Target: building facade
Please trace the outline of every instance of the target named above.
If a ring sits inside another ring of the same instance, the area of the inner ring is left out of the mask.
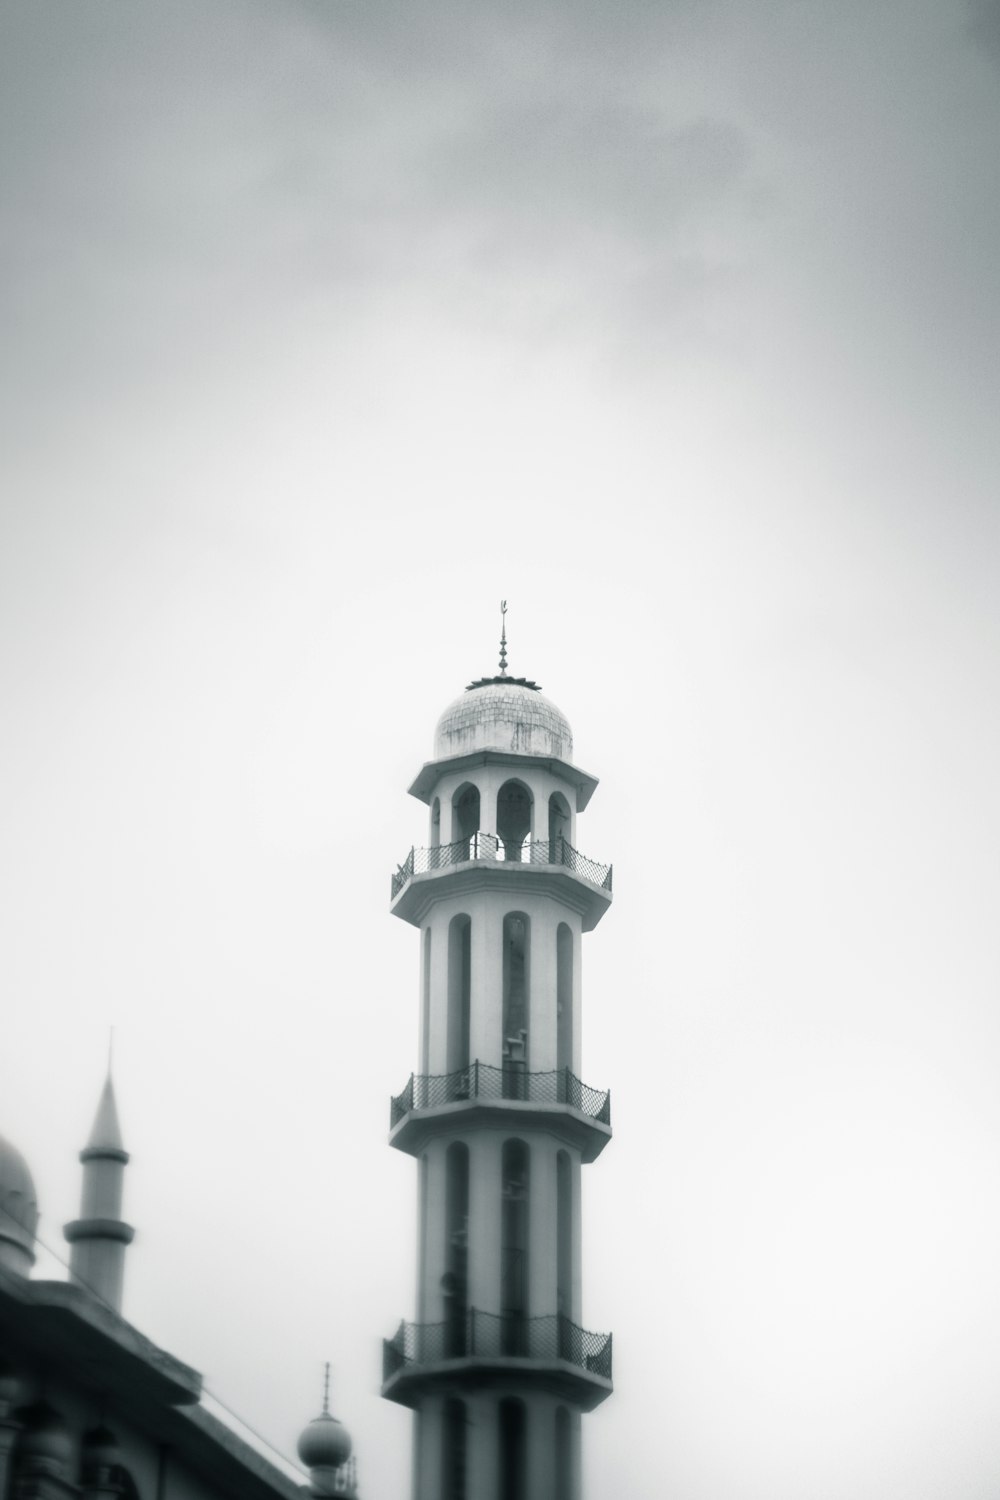
[[[308,1486],[288,1477],[203,1406],[201,1375],[145,1338],[121,1314],[126,1249],[134,1231],[120,1219],[126,1162],[110,1075],[103,1091],[91,1135],[81,1155],[83,1174],[80,1217],[65,1228],[72,1249],[68,1281],[33,1279],[38,1208],[31,1173],[21,1153],[0,1137],[0,1500],[304,1500],[305,1496],[358,1500],[350,1438],[326,1407],[302,1433],[298,1452],[309,1473]]]
[[[507,676],[503,640],[500,674],[475,682],[441,715],[433,754],[409,789],[429,810],[427,845],[412,849],[392,880],[391,911],[420,931],[420,1056],[417,1070],[391,1106],[390,1144],[416,1158],[419,1176],[417,1311],[384,1346],[383,1395],[414,1410],[413,1500],[580,1500],[580,1417],[612,1393],[611,1335],[587,1332],[582,1319],[581,1174],[611,1139],[610,1096],[580,1082],[582,939],[611,905],[612,871],[577,852],[577,822],[598,783],[573,764],[571,729],[564,715],[529,680]]]

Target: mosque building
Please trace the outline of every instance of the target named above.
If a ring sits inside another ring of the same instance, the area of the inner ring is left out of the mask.
[[[65,1226],[70,1248],[69,1281],[32,1279],[39,1209],[30,1171],[21,1153],[0,1137],[0,1500],[250,1500],[359,1499],[350,1437],[324,1401],[323,1411],[302,1431],[298,1451],[311,1479],[307,1487],[289,1478],[201,1405],[202,1381],[198,1373],[145,1338],[121,1314],[125,1256],[134,1231],[121,1218],[124,1175],[129,1158],[123,1143],[109,1070],[89,1140],[81,1155],[83,1176],[80,1218]]]
[[[578,853],[576,825],[598,782],[574,764],[571,726],[533,681],[507,675],[505,625],[498,674],[475,681],[446,709],[437,726],[434,752],[408,790],[429,808],[428,843],[411,850],[391,882],[391,912],[420,931],[420,1041],[418,1070],[391,1104],[391,1145],[417,1159],[419,1179],[416,1322],[404,1322],[384,1346],[382,1395],[414,1411],[413,1500],[580,1500],[580,1419],[612,1392],[612,1339],[584,1329],[581,1301],[581,1167],[594,1161],[611,1139],[609,1094],[581,1083],[581,936],[594,928],[611,904],[612,870]]]

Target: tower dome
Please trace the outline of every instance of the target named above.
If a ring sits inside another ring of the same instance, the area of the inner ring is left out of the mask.
[[[0,1265],[27,1276],[34,1259],[34,1243],[38,1217],[37,1199],[32,1178],[26,1162],[20,1152],[4,1138],[0,1136]]]
[[[526,681],[498,676],[471,685],[445,709],[436,726],[434,754],[437,761],[488,749],[571,761],[573,748],[572,733],[567,717],[535,685]]]
[[[352,1445],[350,1434],[344,1425],[328,1411],[324,1411],[310,1422],[299,1437],[297,1448],[300,1459],[310,1469],[336,1469],[342,1466],[350,1456]]]

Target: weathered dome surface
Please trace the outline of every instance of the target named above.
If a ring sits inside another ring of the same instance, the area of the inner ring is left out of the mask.
[[[33,1182],[25,1159],[17,1149],[0,1136],[0,1262],[11,1268],[24,1269],[34,1261],[34,1243],[38,1217],[37,1199]]]
[[[352,1444],[350,1436],[343,1424],[328,1412],[324,1412],[309,1423],[298,1440],[298,1453],[301,1460],[308,1468],[338,1468],[350,1458]]]
[[[496,680],[467,690],[446,708],[438,723],[435,734],[435,759],[440,760],[484,750],[492,750],[571,760],[573,748],[571,727],[561,711],[538,691],[512,681]]]

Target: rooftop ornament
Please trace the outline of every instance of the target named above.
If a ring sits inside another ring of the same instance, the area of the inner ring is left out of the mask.
[[[515,685],[535,691],[540,691],[540,685],[534,681],[523,677],[510,677],[507,672],[507,648],[505,618],[507,610],[507,600],[502,600],[500,605],[502,625],[499,660],[500,672],[496,675],[477,679],[468,685],[466,690],[471,691],[488,685],[503,684]]]

